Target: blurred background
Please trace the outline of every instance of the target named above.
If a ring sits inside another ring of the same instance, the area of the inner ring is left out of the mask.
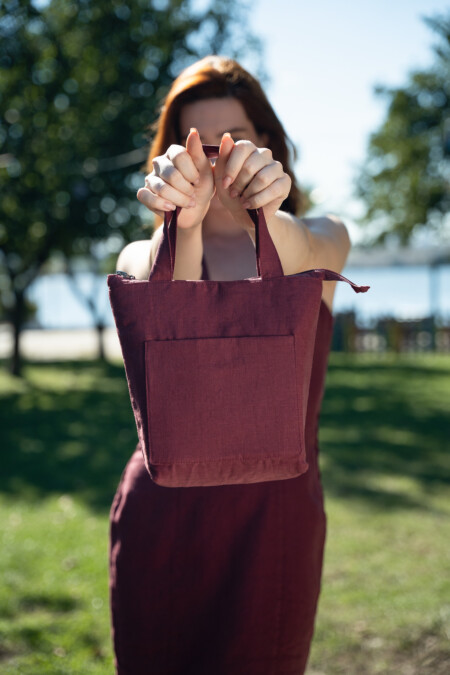
[[[308,673],[439,675],[450,672],[449,627],[448,519],[450,355],[450,6],[441,0],[369,0],[358,4],[327,0],[318,3],[221,0],[0,0],[0,357],[1,433],[0,673],[112,673],[107,587],[108,512],[120,475],[138,440],[105,281],[127,242],[152,237],[152,216],[136,199],[150,139],[149,127],[173,78],[190,63],[211,52],[233,56],[263,81],[266,91],[297,150],[296,170],[300,185],[309,195],[307,217],[335,213],[345,221],[354,244],[343,274],[356,283],[370,285],[369,293],[356,296],[346,284],[338,284],[334,304],[335,323],[320,428],[321,462],[329,525],[323,590]]]

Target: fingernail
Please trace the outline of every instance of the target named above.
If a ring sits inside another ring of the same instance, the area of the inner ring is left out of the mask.
[[[231,138],[231,134],[228,132],[226,132],[222,135],[230,138]]]
[[[230,191],[230,197],[233,198],[237,197],[239,194],[240,193],[236,190],[234,189]]]
[[[247,209],[250,208],[251,204],[251,202],[249,201],[244,201],[242,204],[243,207]]]
[[[231,185],[233,179],[229,176],[225,176],[223,179],[223,188],[226,189]]]
[[[173,204],[168,202],[164,202],[164,205],[165,209],[170,210],[175,210],[176,206]]]
[[[198,133],[198,130],[195,128],[190,128],[190,133],[194,132],[197,133]]]

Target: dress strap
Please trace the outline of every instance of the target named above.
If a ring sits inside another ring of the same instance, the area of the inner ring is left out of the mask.
[[[209,280],[209,276],[207,267],[206,264],[205,257],[203,254],[202,261],[202,274],[201,279],[204,280]]]

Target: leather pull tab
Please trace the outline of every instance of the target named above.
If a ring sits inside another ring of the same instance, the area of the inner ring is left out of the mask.
[[[297,275],[290,275],[293,276],[303,276],[308,277],[319,278],[325,281],[343,281],[349,284],[356,293],[367,292],[370,288],[370,286],[366,286],[358,285],[342,275],[331,270],[323,268],[318,268],[316,269],[308,270],[300,273]]]

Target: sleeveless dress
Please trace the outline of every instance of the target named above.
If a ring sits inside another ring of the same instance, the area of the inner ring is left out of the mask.
[[[110,510],[109,578],[112,637],[117,675],[303,675],[311,645],[320,590],[326,529],[326,520],[318,459],[318,426],[334,320],[329,308],[322,299],[318,321],[306,422],[306,449],[309,468],[305,474],[292,479],[250,484],[180,488],[166,488],[154,483],[147,472],[139,442],[124,470]],[[208,278],[204,262],[202,279]]]

